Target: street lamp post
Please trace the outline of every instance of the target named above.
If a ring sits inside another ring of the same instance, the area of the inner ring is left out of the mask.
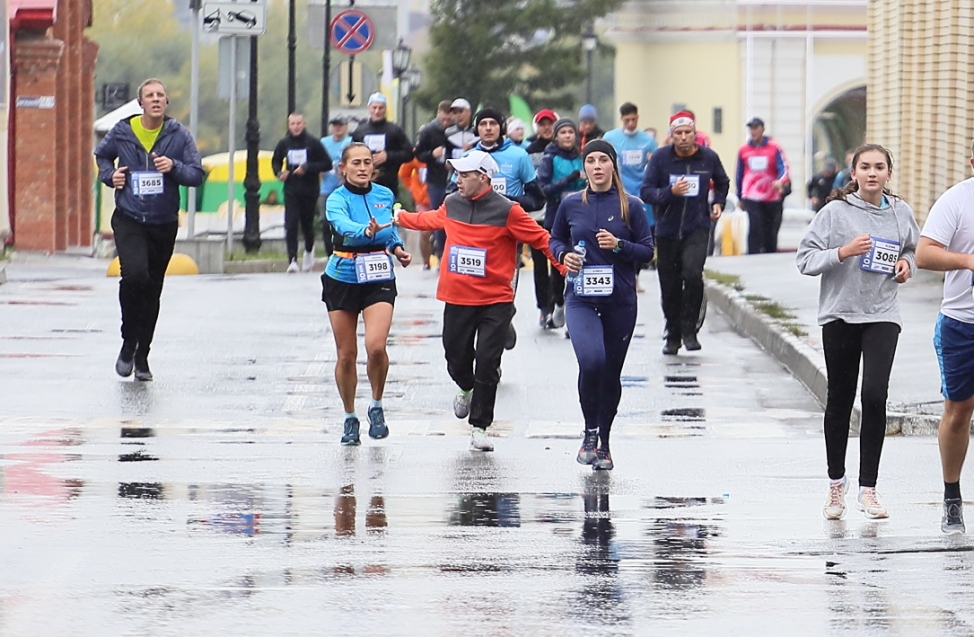
[[[261,184],[259,177],[258,162],[260,136],[258,114],[258,36],[250,36],[250,55],[248,113],[245,137],[247,153],[244,184],[245,190],[245,226],[242,242],[247,253],[257,253],[261,245],[259,211],[259,191]]]
[[[323,88],[322,93],[321,124],[321,137],[326,137],[328,130],[328,126],[330,118],[330,93],[331,89],[330,82],[331,61],[330,56],[331,47],[330,34],[330,27],[332,19],[332,11],[331,0],[326,0],[325,7],[324,32],[324,40],[322,64],[323,79],[322,84]]]
[[[295,59],[296,43],[295,20],[295,0],[289,0],[289,16],[287,45],[288,49],[288,84],[287,91],[288,109],[287,114],[288,116],[296,111],[295,88]]]
[[[404,73],[404,77],[408,90],[407,94],[411,94],[416,89],[420,87],[422,80],[422,74],[419,68],[411,68]],[[411,132],[414,137],[417,132],[417,111],[415,101],[411,101]],[[404,122],[405,120],[405,112],[404,114]]]
[[[583,47],[586,52],[587,63],[586,76],[586,103],[591,105],[593,98],[592,92],[593,68],[593,54],[598,45],[598,39],[591,25],[590,24],[582,35],[582,41]]]
[[[402,111],[403,103],[403,77],[409,66],[412,49],[405,45],[401,38],[398,44],[392,53],[392,64],[394,77],[399,80],[399,96],[397,107],[397,120],[400,125],[404,124],[404,119]]]

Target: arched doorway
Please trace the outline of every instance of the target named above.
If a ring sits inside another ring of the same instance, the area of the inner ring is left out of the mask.
[[[867,92],[865,86],[858,86],[844,92],[827,104],[816,117],[813,126],[813,171],[817,172],[821,170],[826,159],[830,157],[839,161],[840,169],[844,167],[845,153],[856,148],[864,142],[866,131],[866,120]]]

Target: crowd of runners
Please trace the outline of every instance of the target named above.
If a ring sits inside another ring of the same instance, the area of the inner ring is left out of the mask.
[[[661,147],[653,129],[640,129],[637,105],[621,104],[619,127],[603,133],[594,106],[583,106],[575,120],[541,108],[528,126],[489,106],[475,110],[464,97],[440,102],[436,118],[422,128],[414,144],[400,127],[386,119],[386,97],[377,93],[368,99],[369,120],[350,134],[345,118],[331,119],[329,135],[319,140],[308,133],[300,113],[289,115],[287,136],[278,143],[271,164],[284,186],[288,271],[312,270],[315,213],[322,215],[328,262],[320,281],[337,349],[335,377],[345,414],[341,444],[360,445],[360,419],[356,410],[358,322],[362,317],[371,398],[366,414],[370,438],[390,436],[382,400],[389,367],[387,345],[397,295],[394,259],[403,268],[413,263],[399,229],[418,231],[423,269],[438,268],[437,298],[444,303],[442,340],[448,373],[458,387],[452,411],[471,425],[470,449],[493,451],[487,431],[492,424],[504,350],[515,347],[514,303],[525,244],[531,251],[539,330],[565,328],[579,364],[577,389],[585,431],[576,460],[597,470],[613,469],[609,438],[622,394],[622,372],[637,319],[640,269],[657,269],[665,327],[662,354],[675,357],[681,348],[698,351],[704,264],[732,181],[689,110],[673,114]],[[965,532],[959,483],[974,409],[974,241],[973,178],[949,189],[934,205],[921,232],[908,204],[889,190],[894,158],[882,145],[865,144],[848,157],[848,183],[827,196],[802,239],[796,262],[803,275],[821,276],[819,314],[829,382],[824,424],[829,483],[824,515],[832,520],[844,516],[847,485],[845,458],[860,369],[862,413],[858,505],[870,519],[889,516],[875,491],[885,431],[889,378],[901,326],[896,293],[918,267],[946,272],[942,312],[935,328],[935,348],[941,368],[945,408],[939,434],[945,488],[942,527],[945,533]],[[118,375],[151,381],[148,360],[163,283],[178,228],[179,186],[199,186],[204,175],[194,140],[182,125],[165,115],[169,100],[162,82],[147,79],[137,91],[144,113],[119,122],[95,151],[101,181],[117,190],[113,223],[121,270],[122,347],[115,364]],[[764,122],[753,117],[735,163],[736,192],[750,220],[749,253],[776,252],[783,198],[792,190],[784,151],[764,133]],[[401,210],[400,184],[410,193],[412,211]],[[298,230],[304,234],[304,259],[298,260]]]

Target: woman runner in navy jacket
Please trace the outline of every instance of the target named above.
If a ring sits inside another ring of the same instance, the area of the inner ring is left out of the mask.
[[[588,183],[584,191],[566,196],[562,201],[555,216],[550,243],[551,252],[570,270],[566,301],[567,326],[579,365],[578,392],[585,422],[585,437],[577,457],[579,463],[592,465],[595,470],[614,468],[609,449],[609,434],[621,397],[621,373],[636,322],[637,310],[636,283],[636,264],[650,262],[653,255],[653,240],[641,200],[626,194],[619,173],[616,152],[611,144],[602,140],[594,140],[586,144],[582,154],[583,164]]]

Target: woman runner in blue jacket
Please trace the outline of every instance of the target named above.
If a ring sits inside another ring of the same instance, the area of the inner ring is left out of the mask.
[[[556,213],[550,243],[551,251],[570,271],[566,299],[567,327],[579,366],[578,392],[585,423],[585,436],[577,457],[579,463],[592,465],[595,470],[613,469],[609,446],[609,434],[621,397],[621,374],[635,325],[637,313],[636,265],[650,261],[653,254],[653,240],[642,202],[626,193],[619,174],[616,152],[611,144],[602,140],[592,140],[582,151],[583,165],[588,182],[584,191],[564,197]]]

